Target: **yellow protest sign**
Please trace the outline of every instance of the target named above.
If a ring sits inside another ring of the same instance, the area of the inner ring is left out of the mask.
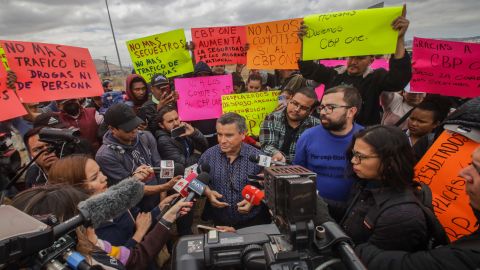
[[[4,68],[8,71],[10,71],[10,67],[9,67],[7,58],[4,50],[1,44],[0,45],[0,58],[3,64]]]
[[[126,42],[136,73],[142,75],[148,82],[154,74],[163,74],[167,77],[171,77],[181,75],[186,73],[193,72],[193,66],[191,57],[189,51],[185,48],[186,42],[185,34],[183,29],[180,29],[172,31],[150,36],[128,41]]]
[[[310,15],[304,18],[304,22],[308,29],[307,33],[303,40],[303,60],[311,60],[350,56],[389,54],[395,52],[398,35],[397,31],[393,30],[391,24],[402,12],[402,6],[398,7],[393,7],[346,11],[323,14]]]
[[[280,91],[266,91],[264,92],[260,92],[236,94],[224,95],[222,97],[222,109],[223,113],[231,112],[235,112],[245,117],[249,134],[252,135],[258,136],[260,132],[260,126],[266,116],[274,111],[278,104],[278,96],[280,95]]]

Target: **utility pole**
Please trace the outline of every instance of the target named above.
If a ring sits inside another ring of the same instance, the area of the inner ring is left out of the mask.
[[[109,68],[109,64],[107,60],[107,56],[104,56],[104,68],[106,76],[111,77],[110,69]]]
[[[117,55],[120,68],[122,75],[123,73],[123,69],[122,64],[120,58],[120,57],[116,40],[114,31],[113,26],[110,15],[108,4],[107,0],[105,0],[105,2],[107,9],[108,16],[112,33],[113,38],[116,50]]]

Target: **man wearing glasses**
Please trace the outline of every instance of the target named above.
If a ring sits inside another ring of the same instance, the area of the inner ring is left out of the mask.
[[[325,91],[319,110],[321,125],[315,127],[307,130],[299,138],[296,149],[296,155],[293,163],[299,165],[303,166],[317,173],[317,187],[319,195],[329,203],[338,202],[343,202],[347,200],[354,179],[345,177],[346,159],[346,151],[352,140],[353,135],[362,129],[362,126],[354,122],[355,117],[361,108],[362,99],[357,89],[350,86],[338,86]]]
[[[301,134],[307,129],[320,124],[320,120],[310,115],[315,108],[317,101],[317,94],[311,89],[306,87],[298,90],[289,101],[285,109],[269,114],[261,125],[260,132],[260,142],[263,150],[267,155],[272,156],[272,160],[290,163],[294,160],[296,144]]]

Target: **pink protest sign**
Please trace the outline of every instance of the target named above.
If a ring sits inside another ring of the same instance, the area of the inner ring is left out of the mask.
[[[222,75],[220,76],[213,76],[190,78],[185,78],[175,79],[175,87],[179,94],[179,98],[177,102],[178,110],[181,120],[186,121],[213,119],[220,117],[222,113],[221,95],[232,94],[233,90],[232,75]]]
[[[418,38],[414,36],[413,45],[413,76],[410,84],[413,91],[439,94],[448,96],[467,97],[476,97],[480,95],[480,44]]]
[[[373,63],[372,63],[370,67],[374,69],[385,68],[383,69],[389,70],[389,64],[387,60],[388,59],[381,58],[383,59],[375,59]],[[341,66],[345,66],[347,62],[347,60],[321,60],[320,63],[326,66],[331,67]],[[316,90],[315,91],[319,100],[321,100],[323,96],[325,86],[323,84],[314,89]]]
[[[27,114],[25,109],[15,93],[11,90],[7,88],[7,72],[2,64],[0,64],[0,121],[6,120]]]

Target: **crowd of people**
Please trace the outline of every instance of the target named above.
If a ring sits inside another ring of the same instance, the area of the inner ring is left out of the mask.
[[[273,222],[268,209],[264,204],[255,206],[242,197],[241,191],[248,183],[248,176],[261,174],[263,169],[248,158],[253,155],[268,155],[275,161],[302,166],[316,173],[317,198],[324,202],[326,216],[320,219],[336,221],[356,245],[355,250],[368,269],[480,269],[480,229],[450,244],[443,232],[432,229],[432,224],[438,224],[432,210],[420,201],[420,193],[429,187],[414,181],[414,167],[449,123],[459,123],[475,131],[480,130],[480,97],[469,100],[424,93],[411,93],[404,90],[412,77],[411,60],[404,41],[409,22],[403,15],[391,24],[398,33],[396,51],[389,59],[389,70],[370,68],[375,56],[350,56],[345,66],[327,67],[316,61],[298,60],[298,70],[275,70],[274,74],[263,70],[250,70],[244,81],[245,65],[238,65],[231,75],[236,93],[281,90],[278,107],[262,121],[259,137],[249,134],[244,116],[227,112],[217,119],[184,122],[180,119],[176,103],[178,95],[174,88],[173,79],[157,73],[148,83],[141,75],[132,74],[127,77],[124,92],[112,90],[112,81],[103,81],[104,94],[100,97],[51,101],[45,104],[24,104],[30,114],[0,123],[1,131],[20,133],[29,156],[36,161],[27,170],[24,183],[11,190],[13,206],[29,214],[55,214],[61,222],[77,214],[77,203],[127,179],[133,178],[144,183],[144,197],[138,205],[97,228],[80,227],[75,230],[78,241],[77,249],[92,263],[115,269],[157,269],[156,257],[170,241],[172,225],[176,223],[176,231],[179,236],[193,234],[194,215],[226,231],[234,231],[241,228]],[[206,204],[200,213],[193,213],[192,202],[179,201],[166,212],[161,210],[178,196],[172,189],[182,176],[164,179],[154,172],[162,160],[174,160],[175,166],[186,168],[195,164],[209,164],[210,181],[205,192]],[[480,221],[480,146],[472,154],[472,162],[458,173],[465,179],[465,188],[475,215]],[[41,131],[49,128],[78,129],[80,138],[76,141],[73,153],[66,155],[54,143],[41,140]],[[205,62],[197,62],[193,73],[185,76],[197,77],[228,74],[224,66],[209,67]],[[326,89],[322,97],[318,97],[313,87],[324,83]],[[15,70],[8,77],[10,87],[15,88]],[[307,31],[304,25],[298,30],[301,39]],[[184,127],[183,134],[174,134],[174,130]],[[432,238],[437,241],[432,247]]]

